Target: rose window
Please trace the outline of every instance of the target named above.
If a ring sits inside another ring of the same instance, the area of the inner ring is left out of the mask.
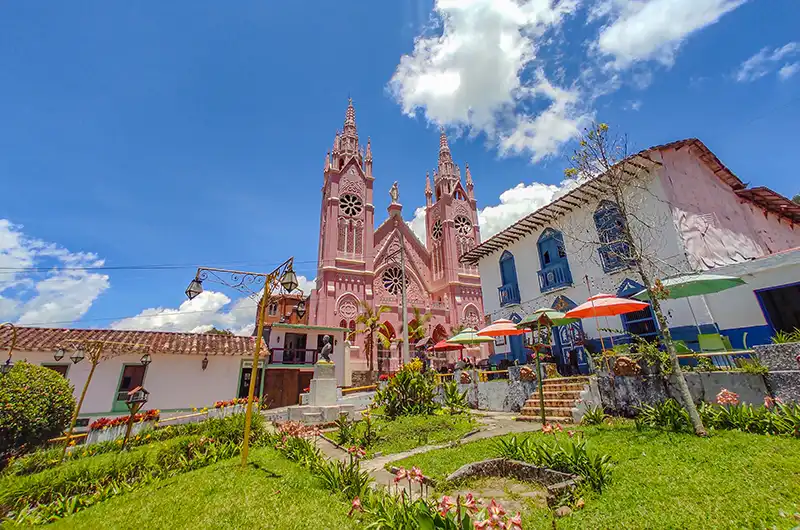
[[[383,272],[382,278],[383,284],[386,290],[393,295],[397,295],[401,293],[403,278],[403,271],[398,267],[392,267]],[[406,278],[406,285],[408,285],[408,281]]]
[[[457,216],[454,221],[456,230],[458,234],[465,235],[469,235],[472,229],[471,222],[466,217],[462,216]]]
[[[345,194],[340,197],[340,209],[345,215],[353,217],[359,215],[363,209],[363,202],[358,196],[351,194]]]
[[[435,240],[439,240],[442,236],[443,229],[441,220],[437,220],[434,224],[432,228],[432,235]]]

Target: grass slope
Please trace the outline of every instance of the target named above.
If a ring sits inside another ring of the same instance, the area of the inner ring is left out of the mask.
[[[374,422],[380,431],[381,440],[370,449],[370,453],[380,452],[387,454],[402,452],[421,446],[441,444],[459,439],[477,427],[477,423],[469,414],[461,414],[457,415],[402,416],[392,420],[379,419]]]
[[[257,528],[286,530],[316,528],[348,529],[356,527],[353,521],[346,516],[350,506],[319,486],[316,480],[308,471],[285,459],[272,449],[258,449],[251,453],[250,462],[259,467],[249,466],[245,471],[239,468],[239,457],[146,486],[138,490],[114,498],[60,521],[49,527],[54,529],[184,529],[214,529]]]
[[[761,528],[767,527],[791,528],[800,523],[791,516],[800,510],[800,440],[756,435],[730,431],[718,431],[706,440],[687,434],[647,431],[639,432],[629,424],[583,428],[591,450],[611,454],[616,463],[611,484],[600,496],[587,497],[586,507],[567,518],[558,520],[558,529],[585,528]],[[418,464],[426,475],[441,479],[464,464],[494,456],[491,440],[482,440],[457,447],[428,452],[394,463],[405,467]],[[523,515],[524,528],[552,528],[552,522],[545,511],[532,509]]]

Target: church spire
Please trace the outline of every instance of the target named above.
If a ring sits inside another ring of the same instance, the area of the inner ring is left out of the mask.
[[[474,185],[469,167],[468,163],[466,163],[465,168],[465,181],[467,188],[472,188]]]
[[[344,127],[341,139],[342,151],[348,154],[355,155],[359,154],[358,137],[355,116],[355,110],[353,104],[352,98],[349,98],[344,124]]]
[[[367,161],[372,161],[371,140],[368,136],[365,159]]]
[[[431,206],[432,202],[432,190],[431,185],[430,176],[428,172],[426,172],[426,183],[425,190],[426,202],[427,206]]]
[[[457,167],[453,161],[446,134],[443,126],[440,130],[440,142],[438,162],[438,171],[434,172],[434,182],[436,186],[438,196],[438,189],[445,193],[450,193],[455,187],[460,180],[460,173]]]

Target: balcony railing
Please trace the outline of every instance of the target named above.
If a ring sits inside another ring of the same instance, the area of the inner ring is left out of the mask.
[[[630,258],[631,251],[627,242],[615,242],[599,246],[598,250],[604,272],[612,272],[630,267],[634,263]]]
[[[520,295],[519,288],[517,283],[513,283],[504,285],[498,288],[499,296],[500,303],[501,307],[511,304],[516,304],[520,303]]]
[[[544,293],[556,289],[572,285],[573,282],[570,269],[567,263],[556,263],[538,272],[539,283],[540,287],[540,292]]]
[[[312,365],[316,363],[318,355],[318,350],[314,349],[284,348],[272,348],[269,360],[269,364],[274,365]]]

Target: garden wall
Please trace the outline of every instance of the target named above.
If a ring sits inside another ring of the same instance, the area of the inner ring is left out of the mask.
[[[765,376],[766,383],[773,396],[787,402],[800,402],[800,356],[800,343],[785,343],[754,346],[753,350],[757,352],[760,362],[769,368],[770,373]]]
[[[468,371],[473,382],[466,384],[459,384],[459,390],[467,393],[467,400],[471,408],[482,410],[513,412],[519,412],[527,399],[536,390],[536,382],[520,381],[520,366],[513,366],[508,368],[508,379],[501,379],[484,382],[478,381],[478,372],[473,370]],[[455,380],[460,381],[462,371],[456,371]]]
[[[658,375],[613,376],[608,372],[602,371],[597,373],[597,379],[603,406],[609,412],[616,415],[633,416],[637,408],[645,404],[654,404],[670,398],[680,399],[674,379],[665,380]],[[692,398],[698,403],[702,401],[713,402],[720,390],[724,388],[738,394],[742,403],[761,404],[768,393],[764,378],[760,375],[737,372],[723,372],[684,373]]]

